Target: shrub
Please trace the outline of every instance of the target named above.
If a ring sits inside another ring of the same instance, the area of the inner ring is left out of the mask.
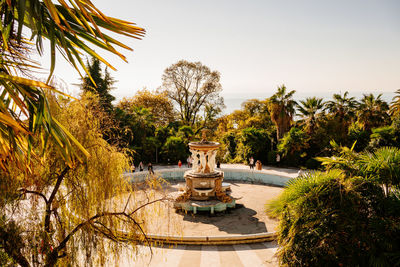
[[[383,146],[399,146],[398,140],[398,136],[399,134],[394,127],[390,126],[386,126],[384,127],[376,128],[372,129],[372,133],[370,136],[370,141],[368,147],[368,149],[372,150]]]
[[[278,234],[278,242],[280,246],[277,255],[282,265],[295,266],[389,266],[398,264],[398,260],[400,248],[400,200],[393,195],[385,197],[382,187],[370,180],[359,178],[349,178],[340,170],[333,170],[325,173],[317,172],[306,175],[291,181],[279,198],[270,203],[267,207],[269,214],[280,219]]]
[[[265,163],[267,160],[267,152],[271,150],[271,141],[270,134],[265,130],[251,127],[242,130],[239,137],[239,144],[237,148],[237,161],[243,162],[247,162],[250,157],[254,157],[256,160],[260,160]]]
[[[184,140],[180,137],[179,137],[172,136],[168,137],[165,144],[163,145],[161,154],[165,160],[166,156],[170,161],[168,161],[174,164],[178,162],[180,160],[184,161],[188,156],[189,154],[188,150],[187,145]]]
[[[370,140],[370,135],[369,131],[363,129],[363,127],[360,123],[356,122],[349,127],[348,132],[348,141],[349,145],[355,144],[353,143],[356,142],[354,149],[357,152],[364,150],[365,148],[368,144]]]

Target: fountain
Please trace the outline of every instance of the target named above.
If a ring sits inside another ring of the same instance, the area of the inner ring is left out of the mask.
[[[230,188],[229,184],[223,183],[224,173],[221,171],[215,170],[215,161],[217,150],[220,145],[218,142],[206,141],[206,128],[202,132],[202,140],[199,142],[193,142],[189,143],[190,152],[192,153],[192,169],[184,173],[184,177],[186,182],[183,193],[182,193],[175,199],[174,206],[177,209],[188,211],[193,211],[193,213],[197,213],[197,211],[208,211],[212,214],[219,211],[223,211],[229,208],[235,208],[235,200],[229,196]]]

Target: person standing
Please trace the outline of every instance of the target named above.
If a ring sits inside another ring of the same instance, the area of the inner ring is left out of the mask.
[[[178,163],[178,167],[181,168],[182,164],[181,160],[179,160]]]
[[[139,165],[139,169],[141,173],[142,172],[144,168],[142,161],[140,161]]]
[[[256,170],[262,170],[262,164],[260,160],[257,160],[256,165]]]
[[[150,175],[154,175],[153,167],[151,162],[149,162],[148,166],[148,170]]]
[[[190,155],[187,159],[187,167],[190,168],[191,166],[191,157]]]
[[[254,169],[254,158],[252,157],[250,157],[249,161],[249,165],[250,169]]]

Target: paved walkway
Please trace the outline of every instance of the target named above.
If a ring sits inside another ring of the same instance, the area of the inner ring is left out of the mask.
[[[165,248],[153,247],[153,255],[151,256],[148,247],[142,246],[138,247],[138,255],[136,258],[123,261],[119,266],[134,266],[165,267],[173,266],[184,267],[243,267],[247,266],[251,267],[262,266],[279,266],[275,255],[277,248],[276,242],[263,242],[265,243],[245,244],[235,245],[213,246],[185,245],[180,245],[170,248]]]

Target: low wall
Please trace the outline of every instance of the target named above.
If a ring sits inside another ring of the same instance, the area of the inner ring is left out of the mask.
[[[224,173],[224,180],[229,181],[240,181],[253,183],[270,185],[279,186],[283,187],[293,177],[290,175],[278,175],[267,170],[250,170],[230,168],[223,168],[221,169]],[[188,168],[175,168],[173,169],[165,169],[155,170],[155,174],[160,176],[166,180],[184,180],[183,176],[185,171],[191,170]],[[144,172],[126,173],[124,177],[130,178],[132,182],[138,182],[142,181],[147,177],[148,173],[147,171],[142,171]]]

